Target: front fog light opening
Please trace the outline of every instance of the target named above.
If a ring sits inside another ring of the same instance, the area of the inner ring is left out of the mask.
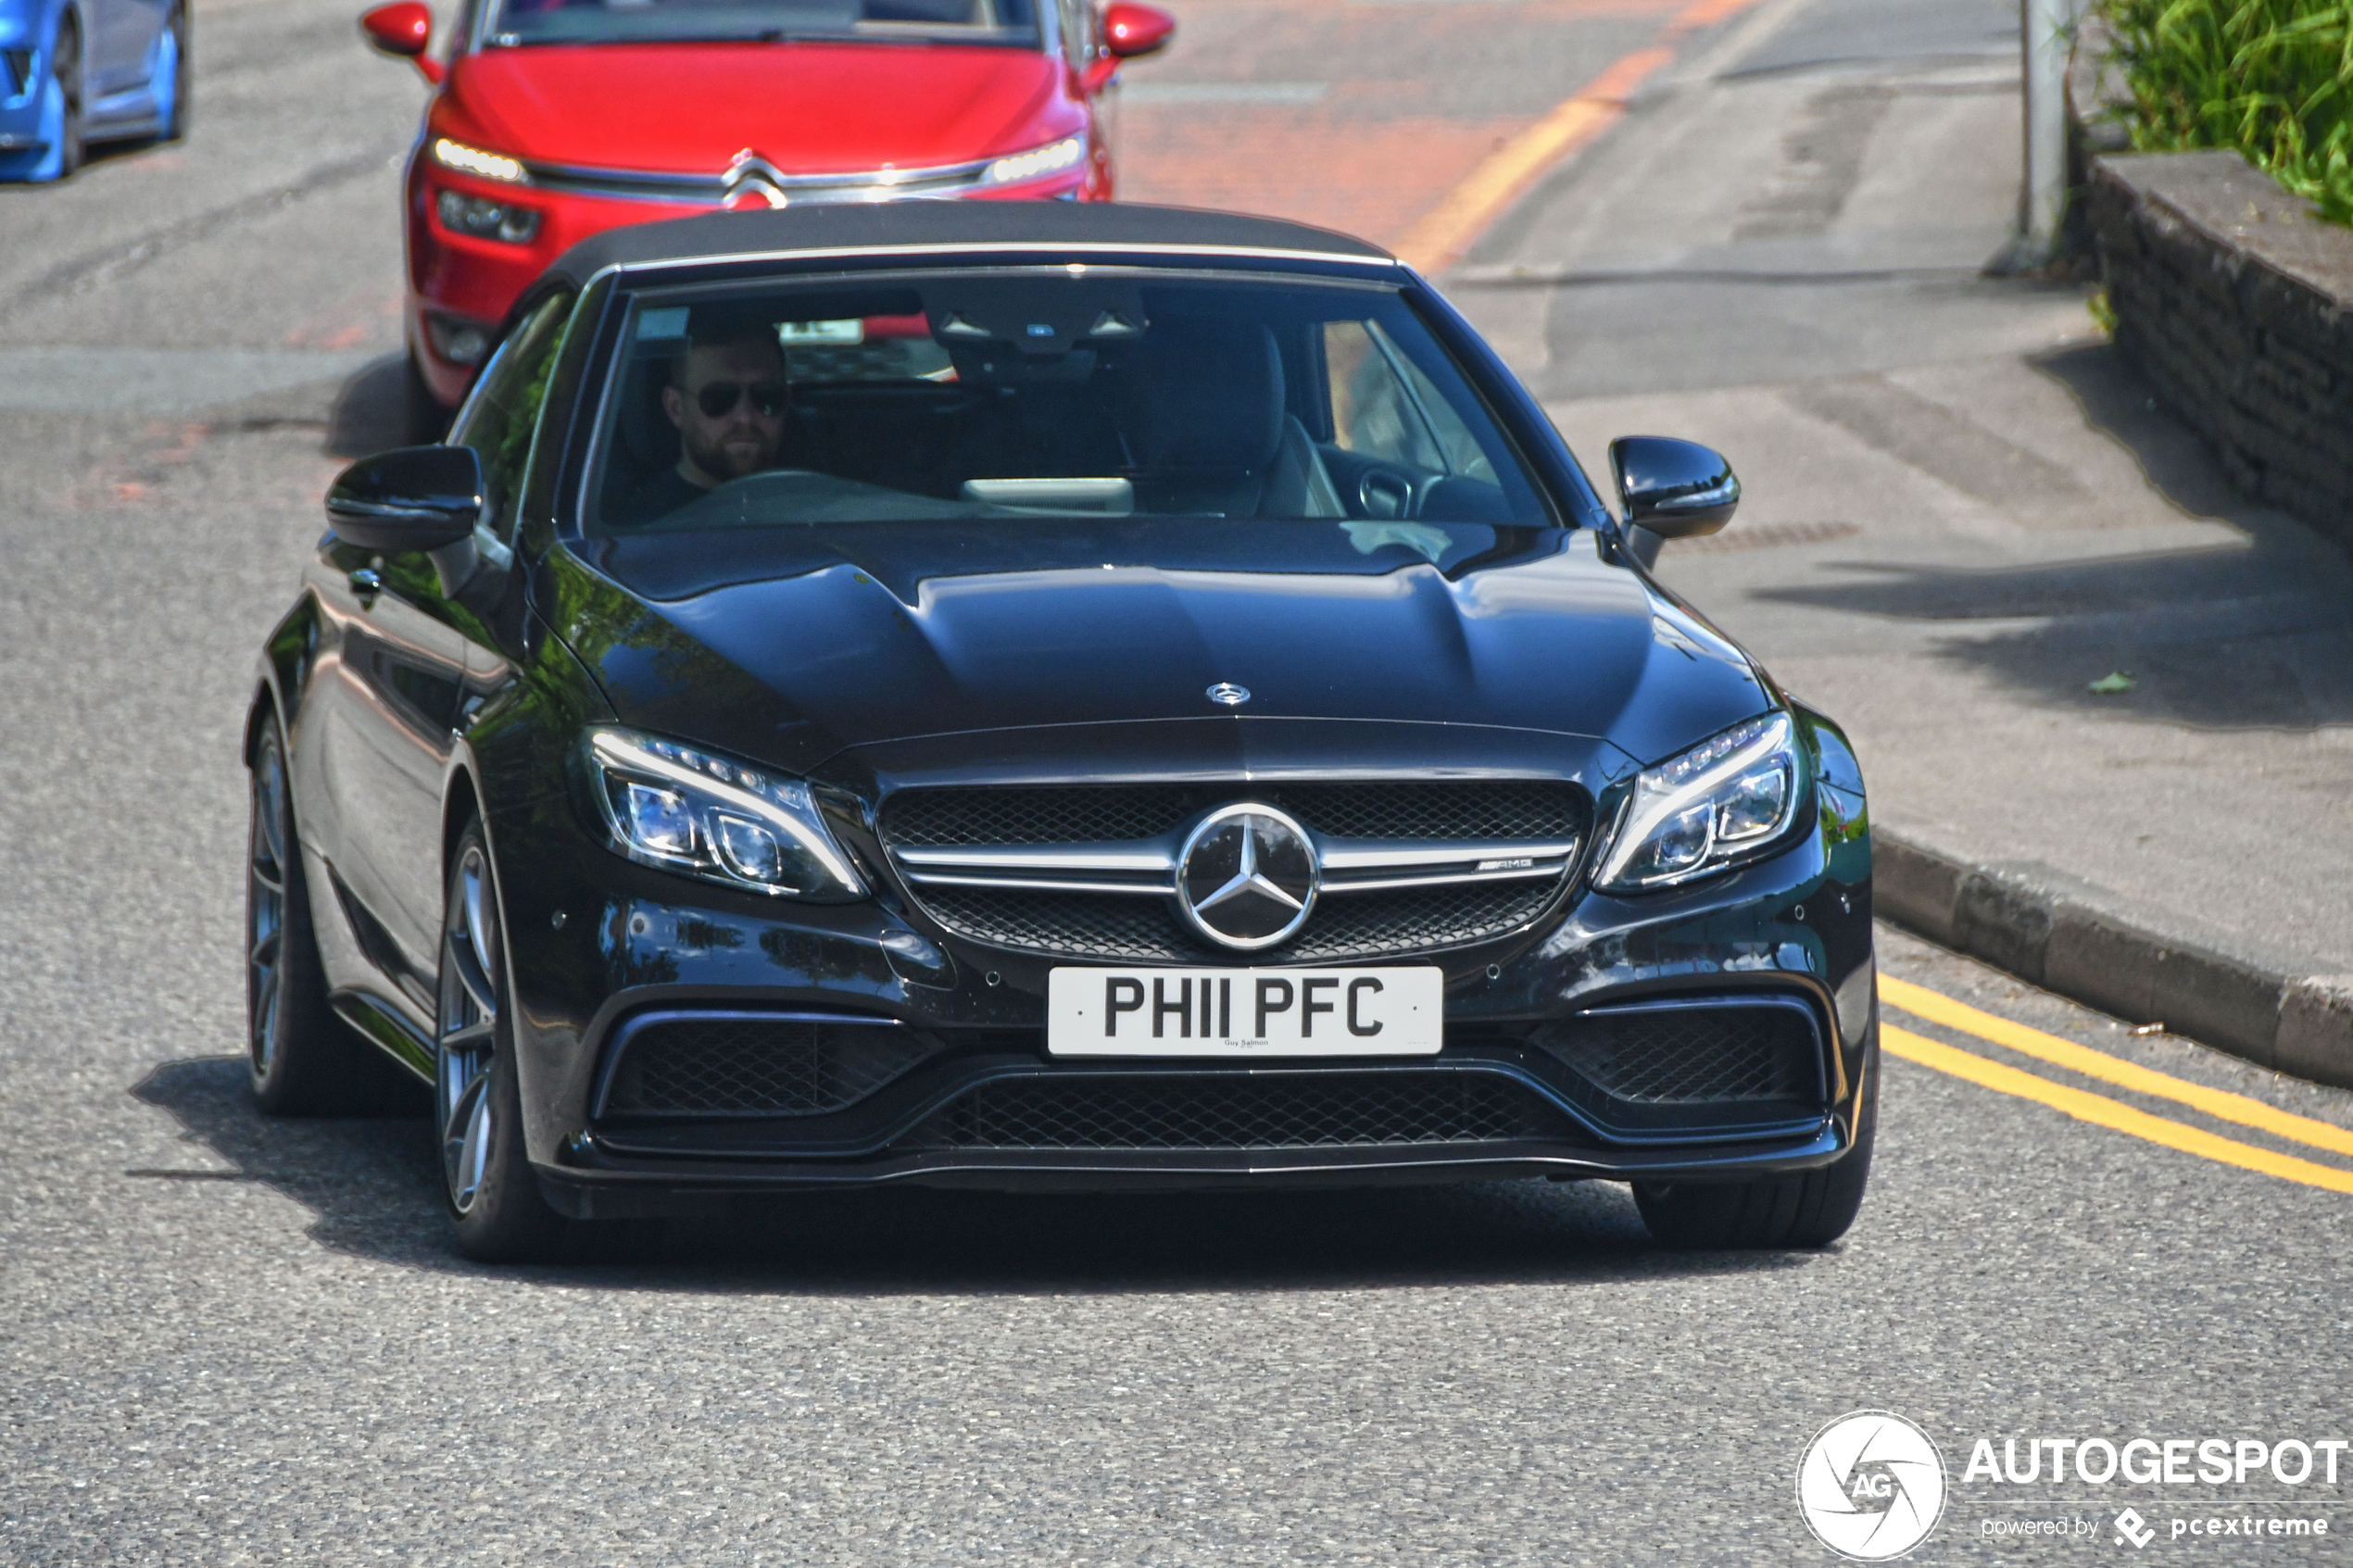
[[[1772,714],[1744,721],[1642,773],[1595,884],[1604,892],[1627,892],[1671,885],[1727,869],[1776,842],[1792,821],[1802,776],[1793,725],[1786,714]]]
[[[660,738],[617,729],[598,729],[587,736],[588,763],[594,771],[597,798],[615,849],[629,859],[734,887],[798,897],[839,900],[863,897],[866,890],[852,863],[831,835],[806,783]]]
[[[520,245],[528,244],[537,236],[541,214],[535,209],[453,190],[442,190],[437,194],[436,206],[442,226],[452,233]]]
[[[489,345],[489,332],[480,324],[429,313],[425,316],[424,326],[429,345],[436,357],[451,365],[466,368],[477,366],[486,355]]]

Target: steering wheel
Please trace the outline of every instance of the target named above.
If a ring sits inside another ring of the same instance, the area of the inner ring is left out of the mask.
[[[1357,497],[1365,518],[1378,520],[1403,520],[1416,516],[1419,497],[1417,486],[1410,477],[1389,469],[1376,468],[1364,472],[1359,481]]]

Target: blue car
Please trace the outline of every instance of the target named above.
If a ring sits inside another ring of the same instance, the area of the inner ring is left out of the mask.
[[[141,139],[178,140],[185,132],[189,105],[189,21],[186,0],[0,0],[0,181],[50,182],[73,174],[90,144]]]

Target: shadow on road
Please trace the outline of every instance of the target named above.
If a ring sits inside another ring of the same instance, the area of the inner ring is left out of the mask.
[[[358,458],[408,445],[405,395],[406,356],[396,352],[369,363],[343,383],[330,410],[324,449],[331,456]]]
[[[1806,1254],[1682,1256],[1654,1248],[1623,1186],[1510,1182],[1462,1186],[1267,1194],[1027,1196],[916,1189],[765,1201],[704,1219],[617,1228],[589,1243],[571,1264],[511,1271],[522,1276],[615,1287],[825,1293],[1331,1289],[1538,1282],[1600,1285],[1655,1277],[1806,1267]],[[478,1272],[451,1251],[425,1124],[416,1121],[270,1121],[250,1104],[242,1058],[209,1057],[162,1063],[131,1092],[165,1111],[233,1168],[226,1173],[133,1171],[145,1179],[259,1183],[313,1211],[312,1238],[339,1251],[422,1269]]]
[[[2032,361],[2037,370],[2069,388],[2089,424],[2127,448],[2165,499],[2188,518],[2218,518],[2245,533],[2246,544],[1984,570],[1838,563],[1847,580],[1756,591],[1757,598],[1951,627],[1941,657],[1986,671],[2043,703],[2200,728],[2309,730],[2353,721],[2353,561],[2319,533],[2237,493],[2191,430],[2154,406],[2146,384],[2107,344],[2050,353]],[[2095,696],[2085,687],[2113,670],[2128,672],[2135,683],[2128,694]],[[2025,619],[2041,624],[2013,630],[1970,624]],[[2087,555],[2100,544],[2096,532],[2082,535]]]

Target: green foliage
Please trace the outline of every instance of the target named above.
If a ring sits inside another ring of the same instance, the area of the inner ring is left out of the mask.
[[[2136,148],[2146,151],[2234,147],[2290,190],[2315,202],[2325,218],[2353,223],[2353,0],[2099,0],[2113,32],[2113,55],[2133,100],[2126,119]]]

